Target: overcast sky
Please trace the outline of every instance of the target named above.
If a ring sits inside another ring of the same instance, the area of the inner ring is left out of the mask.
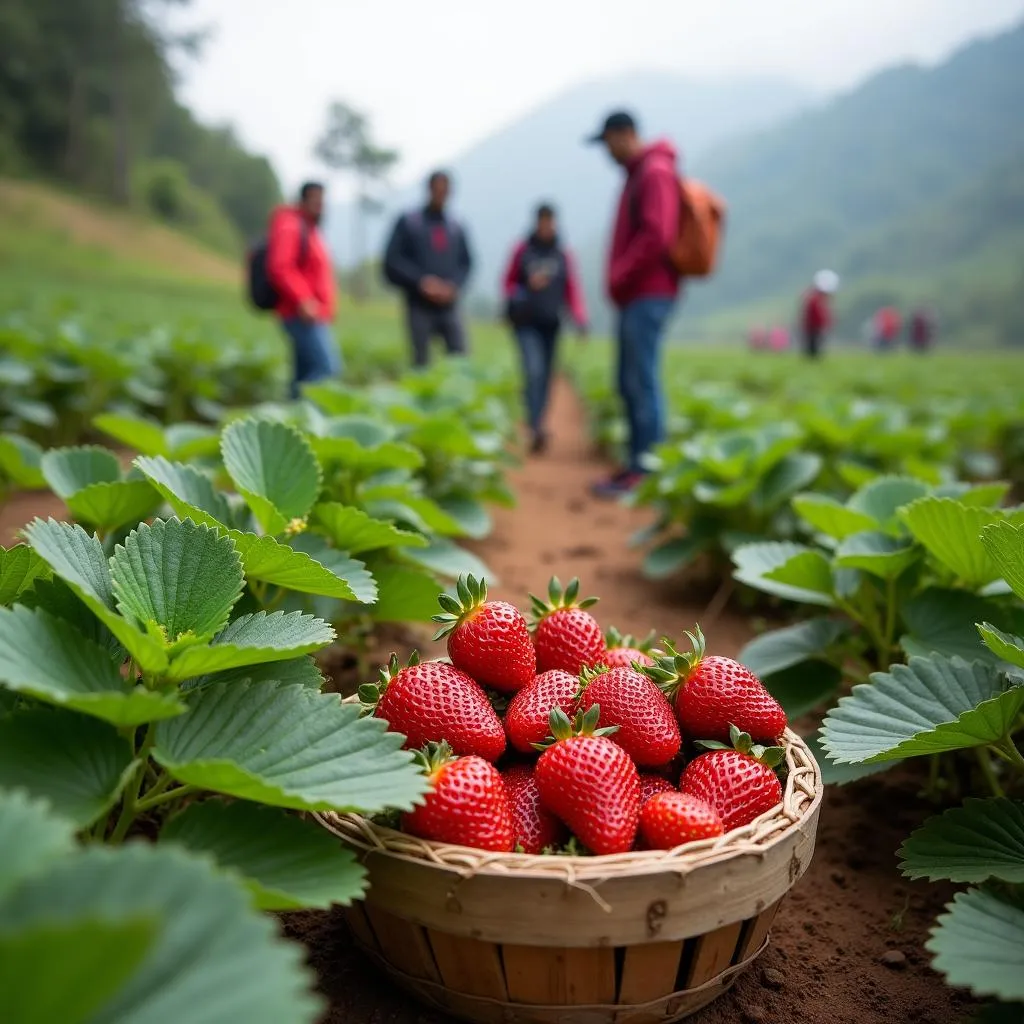
[[[710,0],[518,0],[508,5],[489,0],[276,0],[195,0],[177,20],[216,28],[200,62],[184,68],[183,97],[203,120],[232,121],[247,144],[270,156],[287,189],[317,170],[310,153],[329,99],[344,99],[370,115],[379,143],[400,149],[403,159],[395,181],[403,182],[448,159],[564,88],[584,80],[639,68],[672,70],[692,76],[712,77],[769,72],[783,75],[825,92],[849,87],[874,70],[907,58],[935,62],[968,38],[1001,29],[1024,17],[1024,0]]]

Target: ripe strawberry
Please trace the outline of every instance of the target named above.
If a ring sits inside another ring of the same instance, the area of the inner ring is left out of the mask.
[[[674,702],[684,733],[693,738],[727,741],[731,724],[750,734],[756,742],[773,743],[781,736],[787,725],[785,712],[756,676],[736,661],[720,656],[705,656],[705,640],[698,625],[694,634],[687,633],[693,650],[681,655],[667,640],[662,642],[666,653],[655,658],[655,666],[644,670]]]
[[[602,661],[606,652],[605,640],[598,622],[585,609],[597,602],[596,597],[578,601],[579,580],[575,577],[563,591],[557,576],[551,578],[548,590],[548,602],[530,594],[534,619],[532,625],[538,670],[542,672],[559,668],[577,676],[583,667],[593,667]]]
[[[630,635],[621,635],[615,627],[610,627],[606,633],[606,640],[607,650],[602,662],[610,668],[622,667],[627,668],[632,667],[634,662],[646,667],[654,665],[654,660],[649,653],[655,636],[653,631],[644,641],[638,642]]]
[[[647,676],[631,668],[598,669],[594,670],[584,668],[582,676],[581,706],[599,705],[602,725],[619,727],[613,738],[630,756],[638,767],[658,767],[666,764],[679,754],[681,746],[680,730],[672,706],[656,684]]]
[[[640,794],[641,810],[653,796],[660,793],[669,793],[678,792],[669,780],[660,775],[649,773],[640,773],[640,780],[641,785]]]
[[[504,724],[508,739],[513,748],[523,753],[535,753],[535,744],[540,743],[549,736],[550,712],[557,707],[569,716],[576,708],[579,680],[568,672],[556,669],[538,674],[531,683],[519,690],[509,703],[505,713]]]
[[[561,710],[552,710],[550,725],[554,742],[540,756],[535,771],[535,777],[543,806],[566,824],[584,846],[596,855],[628,852],[632,846],[638,829],[640,781],[636,767],[622,748],[607,738],[607,730],[596,730],[600,709],[594,705],[585,713],[578,713],[573,724]]]
[[[553,815],[541,806],[539,791],[534,775],[533,765],[514,765],[506,770],[503,775],[510,805],[516,847],[528,854],[541,854],[546,848],[560,846],[567,837],[565,826]]]
[[[765,747],[753,744],[750,736],[732,727],[733,748],[713,741],[701,743],[710,751],[696,757],[686,768],[680,780],[680,791],[704,800],[718,812],[726,831],[741,827],[783,802],[783,788],[773,768],[784,760],[785,753],[782,747]]]
[[[421,663],[415,652],[406,667],[400,669],[397,656],[392,655],[388,667],[381,670],[379,683],[360,686],[359,697],[364,707],[388,723],[388,730],[406,735],[405,749],[418,749],[431,742],[446,741],[458,756],[477,755],[493,763],[505,752],[505,738],[503,726],[481,686],[465,673],[445,662],[435,661]]]
[[[464,574],[457,582],[457,598],[444,592],[438,597],[443,613],[433,616],[433,620],[441,625],[435,636],[435,641],[447,636],[448,654],[453,664],[482,684],[503,692],[514,692],[533,680],[536,667],[536,656],[526,619],[518,609],[508,602],[487,600],[486,582]]]
[[[723,824],[717,812],[706,802],[688,793],[676,792],[663,792],[655,795],[642,806],[640,818],[640,830],[647,847],[651,849],[671,850],[686,843],[722,835],[724,831]]]
[[[514,847],[514,833],[508,795],[502,776],[492,764],[480,757],[474,756],[455,758],[447,743],[429,744],[416,755],[434,787],[426,795],[424,803],[402,817],[402,827],[408,833],[424,839],[498,852],[511,852]]]

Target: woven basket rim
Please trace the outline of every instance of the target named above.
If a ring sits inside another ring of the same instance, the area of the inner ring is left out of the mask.
[[[788,773],[782,802],[747,825],[717,838],[690,843],[669,851],[639,851],[603,856],[566,856],[496,853],[429,841],[377,824],[360,815],[324,811],[313,815],[321,825],[361,854],[383,854],[408,863],[449,871],[463,877],[481,875],[560,880],[573,884],[632,875],[663,873],[686,874],[701,867],[745,856],[759,856],[797,831],[822,801],[823,783],[819,766],[804,740],[788,728],[783,737]]]

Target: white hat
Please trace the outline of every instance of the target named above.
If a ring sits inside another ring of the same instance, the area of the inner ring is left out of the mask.
[[[814,277],[814,286],[817,290],[826,294],[832,294],[838,289],[839,283],[839,277],[833,270],[823,269],[816,273]]]

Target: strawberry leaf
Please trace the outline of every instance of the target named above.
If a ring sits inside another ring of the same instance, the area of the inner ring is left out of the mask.
[[[51,449],[42,456],[40,467],[47,484],[58,497],[66,500],[88,486],[99,483],[112,483],[121,480],[120,465],[115,455],[108,449],[94,445]]]
[[[874,516],[842,504],[829,496],[813,493],[795,495],[792,502],[793,508],[810,526],[835,540],[840,541],[853,534],[876,529],[879,525]]]
[[[919,499],[900,510],[900,516],[912,534],[934,558],[952,572],[969,589],[976,590],[998,578],[1001,572],[979,539],[983,529],[999,520],[1000,513],[994,510],[965,505],[949,498],[940,498],[932,496]]]
[[[48,577],[50,573],[49,567],[32,549],[22,543],[8,549],[0,548],[0,606],[8,606],[25,591],[32,587],[37,579]]]
[[[1024,638],[1002,632],[986,622],[977,627],[984,643],[998,658],[1018,668],[1024,668]]]
[[[162,457],[138,457],[134,463],[182,520],[188,518],[216,529],[230,525],[233,520],[231,509],[226,497],[216,489],[209,477],[193,467],[181,463],[171,462]]]
[[[1001,522],[988,526],[982,533],[982,543],[997,571],[1019,598],[1024,599],[1024,527],[1007,522]]]

